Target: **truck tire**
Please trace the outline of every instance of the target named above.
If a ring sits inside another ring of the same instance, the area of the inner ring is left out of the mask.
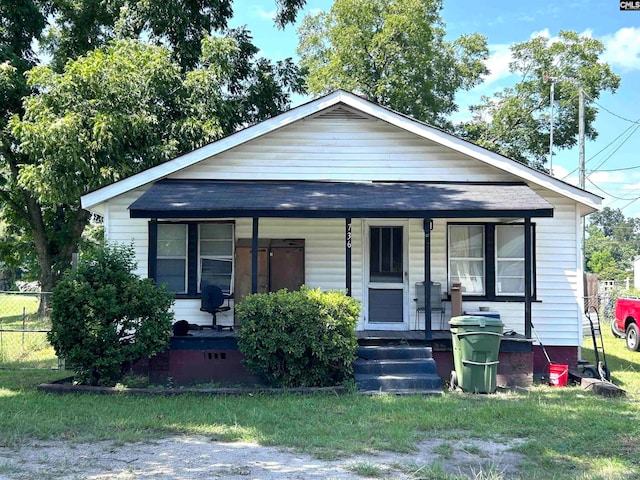
[[[640,333],[638,327],[635,323],[631,323],[627,326],[626,333],[626,344],[628,349],[632,351],[638,351],[640,347]]]
[[[623,338],[624,336],[624,334],[617,329],[617,323],[616,325],[617,320],[615,318],[611,321],[610,325],[611,327],[611,331],[614,337],[619,338]]]

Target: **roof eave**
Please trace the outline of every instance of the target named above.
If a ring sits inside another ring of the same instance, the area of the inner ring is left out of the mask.
[[[196,219],[219,218],[441,218],[454,219],[483,218],[532,218],[553,217],[553,209],[509,210],[420,210],[403,211],[383,210],[236,210],[212,210],[208,209],[196,210],[146,210],[130,209],[130,218],[161,219]]]

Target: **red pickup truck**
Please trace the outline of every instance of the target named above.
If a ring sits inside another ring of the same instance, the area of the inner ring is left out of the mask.
[[[626,339],[626,344],[628,349],[634,351],[638,351],[640,347],[640,332],[639,328],[640,322],[640,299],[618,298],[616,302],[615,314],[615,318],[612,322],[611,327],[612,333],[617,337]]]

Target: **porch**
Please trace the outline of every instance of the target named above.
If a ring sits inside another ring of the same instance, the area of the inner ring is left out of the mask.
[[[362,301],[363,309],[358,330],[377,329],[391,331],[422,330],[425,339],[433,339],[437,329],[448,330],[434,313],[434,301],[430,285],[441,284],[440,296],[449,296],[447,317],[454,315],[452,284],[464,277],[466,292],[486,305],[498,303],[511,314],[507,327],[531,337],[531,306],[535,298],[535,240],[532,218],[553,216],[553,207],[524,183],[368,182],[161,180],[154,184],[128,207],[131,218],[149,218],[149,276],[159,281],[176,279],[179,283],[177,299],[185,316],[200,298],[200,287],[209,281],[219,285],[222,278],[224,292],[233,296],[233,302],[241,302],[245,294],[276,290],[283,282],[274,280],[274,272],[285,272],[277,263],[275,244],[289,245],[296,241],[298,261],[292,262],[291,256],[281,255],[284,266],[299,265],[293,276],[290,269],[278,277],[298,279],[294,284],[327,289],[342,289]],[[517,231],[520,251],[515,259],[506,259],[521,273],[498,273],[493,255],[498,229]],[[228,258],[219,258],[213,253],[198,257],[199,232],[210,222],[229,226],[230,238],[224,240]],[[163,257],[163,272],[160,276],[159,237],[177,243],[178,239],[166,235],[180,233],[180,243],[189,245],[188,255],[182,253],[178,272],[168,271],[172,257]],[[450,227],[466,235],[457,258],[447,257],[447,239]],[[476,230],[481,231],[479,258],[474,257]],[[422,323],[419,319],[416,297],[422,297]],[[484,262],[486,269],[486,283],[477,271]],[[486,289],[471,285],[479,282],[486,284]],[[222,324],[231,325],[235,319],[227,318]]]

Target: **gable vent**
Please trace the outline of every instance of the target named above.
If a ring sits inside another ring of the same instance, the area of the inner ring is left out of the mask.
[[[372,118],[355,110],[342,106],[337,106],[324,111],[323,111],[314,116],[314,118],[330,119],[339,120],[373,120]]]

